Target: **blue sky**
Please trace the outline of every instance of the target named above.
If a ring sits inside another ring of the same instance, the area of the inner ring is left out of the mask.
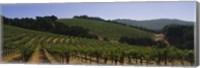
[[[162,18],[177,19],[188,21],[195,21],[196,19],[196,2],[192,1],[194,2],[137,2],[117,3],[70,3],[44,4],[5,4],[1,5],[2,7],[2,13],[4,16],[12,18],[17,17],[21,18],[22,17],[30,17],[34,18],[36,16],[55,15],[59,18],[70,18],[74,16],[75,15],[84,15],[100,17],[104,19],[119,19],[117,18],[124,19],[143,20],[158,19]]]

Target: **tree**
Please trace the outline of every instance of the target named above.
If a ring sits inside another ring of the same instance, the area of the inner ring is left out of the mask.
[[[133,45],[138,45],[142,46],[141,45],[146,46],[149,45],[147,46],[151,45],[150,46],[155,44],[155,40],[154,42],[151,38],[140,38],[134,39],[136,38],[131,38],[124,36],[122,37],[118,40],[118,41],[122,43],[127,43]]]
[[[4,16],[0,16],[2,17],[3,24],[6,24],[11,25],[12,23],[12,19],[10,19]]]
[[[167,40],[168,40],[170,44],[172,44],[177,47],[183,49],[192,49],[194,48],[193,44],[194,46],[194,26],[192,25],[181,25],[171,24],[173,25],[168,25],[163,28],[163,33],[167,36]]]
[[[53,20],[57,19],[53,16],[52,16],[48,17],[50,16],[40,17],[38,15],[36,18],[38,24],[39,22],[39,25],[42,31],[50,31],[51,29],[55,27],[55,22],[54,24],[55,21]]]
[[[75,16],[72,18],[77,18],[88,19],[101,21],[106,21],[104,19],[97,17],[90,17],[86,15],[81,15],[79,16]]]

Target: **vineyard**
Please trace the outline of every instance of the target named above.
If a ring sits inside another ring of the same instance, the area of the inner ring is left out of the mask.
[[[58,21],[64,23],[65,25],[72,26],[81,26],[81,27],[89,29],[91,32],[92,33],[97,34],[97,35],[105,37],[111,39],[115,40],[119,40],[121,38],[119,37],[126,36],[133,38],[140,38],[147,37],[147,38],[151,37],[154,33],[145,31],[139,29],[133,28],[127,26],[116,24],[115,24],[108,22],[95,20],[87,19],[78,19],[74,18],[76,19],[72,18],[74,19],[58,19]],[[113,28],[110,28],[111,27]],[[99,29],[100,28],[102,29]]]
[[[194,54],[193,50],[184,50],[173,47],[162,48],[150,47],[151,46],[147,47],[137,45],[137,46],[119,43],[111,43],[107,41],[103,41],[92,39],[76,37],[71,36],[67,36],[56,34],[31,30],[16,27],[12,26],[4,25],[3,28],[4,31],[3,36],[3,62],[8,63],[42,63],[63,64],[101,64],[122,65],[194,65]]]

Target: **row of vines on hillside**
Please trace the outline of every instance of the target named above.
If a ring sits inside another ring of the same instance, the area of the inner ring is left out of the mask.
[[[58,61],[61,63],[71,63],[73,59],[85,63],[108,64],[142,64],[140,65],[147,64],[168,65],[178,65],[176,64],[185,65],[194,65],[194,51],[185,49],[185,50],[174,47],[161,48],[153,47],[135,46],[126,44],[116,43],[111,43],[107,41],[100,41],[93,39],[84,38],[68,36],[53,34],[49,33],[32,31],[28,30],[24,30],[17,28],[14,30],[9,27],[5,26],[6,31],[5,32],[3,36],[4,39],[3,44],[3,57],[9,57],[10,55],[17,54],[21,54],[21,59],[23,62],[27,62],[37,45],[41,45],[43,49],[47,51],[50,54]],[[181,62],[179,63],[176,62]]]
[[[172,65],[176,65],[177,63],[175,62],[179,61],[181,65],[188,64],[187,62],[190,62],[191,65],[193,65],[194,59],[193,51],[191,50],[183,50],[173,47],[164,48],[148,47],[133,46],[125,44],[113,44],[105,41],[99,41],[88,39],[76,38],[70,37],[66,37],[65,40],[65,42],[59,43],[60,42],[54,43],[52,43],[53,40],[49,42],[45,42],[42,44],[47,50],[50,53],[54,56],[62,63],[67,62],[65,63],[70,63],[70,58],[77,59],[81,59],[81,61],[89,61],[89,63],[94,62],[98,64],[107,64],[108,61],[110,61],[115,64],[125,64],[123,63],[132,64],[155,64],[152,62],[154,62],[159,65],[164,64],[162,65],[167,65],[171,64]],[[58,39],[61,40],[62,36]]]

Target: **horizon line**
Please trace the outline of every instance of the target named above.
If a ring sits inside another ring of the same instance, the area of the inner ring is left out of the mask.
[[[157,20],[164,19],[173,20],[177,20],[189,22],[196,22],[196,20],[194,21],[189,20],[191,21],[187,20],[186,20],[175,18],[160,18],[148,19],[144,19],[140,20],[128,18],[118,18],[110,19],[106,19],[101,17],[95,16],[91,16],[87,15],[85,16],[92,17],[96,17],[106,20],[113,20],[122,19],[136,21],[144,21]],[[59,19],[73,19],[74,16],[83,16],[81,15],[75,15],[71,17],[59,17],[55,15],[53,15],[54,17],[55,16]],[[0,15],[8,18],[13,18],[11,19],[17,18],[21,19],[22,18],[31,18],[36,19],[37,16],[31,17],[9,17],[2,15]],[[49,16],[52,16],[52,15],[47,15],[43,15],[39,17]],[[84,13],[83,15],[85,15]]]

